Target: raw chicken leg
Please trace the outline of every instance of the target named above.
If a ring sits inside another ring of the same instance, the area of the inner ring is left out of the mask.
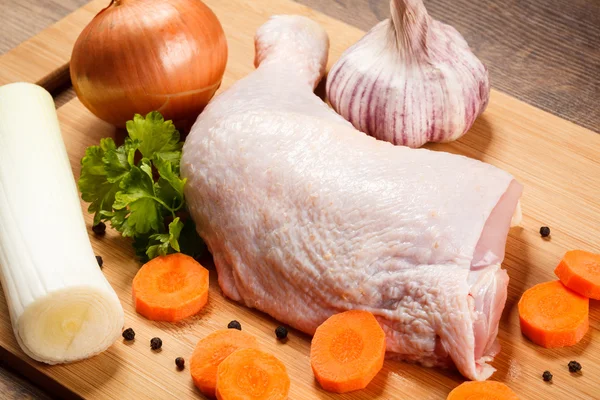
[[[465,377],[480,380],[488,378],[494,370],[488,363],[497,351],[496,338],[500,316],[505,303],[508,275],[500,268],[509,226],[522,189],[509,173],[478,161],[446,153],[397,147],[360,133],[311,92],[324,73],[328,49],[328,36],[317,23],[299,16],[277,16],[261,27],[256,35],[256,71],[213,100],[197,120],[183,149],[182,172],[187,179],[186,196],[193,217],[214,258],[221,288],[228,297],[265,312],[283,322],[310,334],[331,314],[358,307],[374,313],[386,332],[388,355],[430,366],[454,363]]]

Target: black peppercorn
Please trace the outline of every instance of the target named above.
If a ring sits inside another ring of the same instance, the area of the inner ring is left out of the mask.
[[[552,380],[553,376],[550,372],[551,371],[544,371],[542,375],[543,380],[546,382],[548,382]]]
[[[98,262],[99,267],[102,267],[103,265],[103,260],[101,256],[96,256],[97,264]]]
[[[550,236],[550,228],[546,226],[544,226],[540,228],[539,232],[541,236],[541,237],[546,238]]]
[[[122,334],[123,338],[128,341],[134,340],[135,336],[135,333],[133,329],[132,328],[128,328],[124,330]]]
[[[570,361],[568,364],[569,371],[572,373],[576,373],[581,371],[582,367],[580,363],[576,361]]]
[[[152,350],[157,350],[161,348],[162,346],[162,340],[159,338],[157,337],[153,337],[150,342]]]
[[[229,323],[227,327],[229,328],[227,329],[233,329],[242,330],[241,325],[237,320],[234,320],[230,322]]]
[[[279,326],[275,329],[275,333],[278,339],[282,340],[287,338],[288,332],[288,330],[283,326]]]
[[[185,361],[183,357],[178,357],[175,359],[175,363],[177,367],[179,370],[183,370],[185,365]]]
[[[92,226],[92,231],[97,235],[104,235],[106,230],[106,226],[104,222],[100,222],[97,224]]]

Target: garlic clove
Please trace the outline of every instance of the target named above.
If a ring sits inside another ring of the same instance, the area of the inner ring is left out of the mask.
[[[432,19],[428,14],[421,0],[391,0],[390,5],[392,17],[379,23],[354,45],[347,49],[330,71],[326,88],[329,101],[334,109],[358,129],[379,139],[411,147],[419,147],[428,142],[448,142],[459,138],[470,128],[475,120],[484,110],[488,103],[490,90],[488,71],[478,58],[472,53],[463,37],[452,27]]]

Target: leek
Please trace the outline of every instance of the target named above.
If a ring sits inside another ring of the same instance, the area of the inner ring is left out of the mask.
[[[25,353],[33,359],[50,364],[74,361],[89,357],[107,349],[120,335],[124,319],[123,310],[118,298],[99,268],[87,234],[73,174],[62,138],[53,100],[49,93],[37,85],[26,83],[14,83],[0,87],[0,279],[6,298],[16,339]]]

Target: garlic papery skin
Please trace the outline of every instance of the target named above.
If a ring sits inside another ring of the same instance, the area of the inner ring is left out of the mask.
[[[428,142],[447,142],[457,139],[467,132],[475,120],[485,109],[489,100],[490,88],[487,68],[482,63],[470,50],[464,38],[452,27],[432,19],[428,14],[421,0],[391,0],[390,5],[392,17],[379,23],[355,44],[345,51],[329,73],[326,87],[328,99],[333,108],[358,129],[378,139],[411,147],[419,147]]]

